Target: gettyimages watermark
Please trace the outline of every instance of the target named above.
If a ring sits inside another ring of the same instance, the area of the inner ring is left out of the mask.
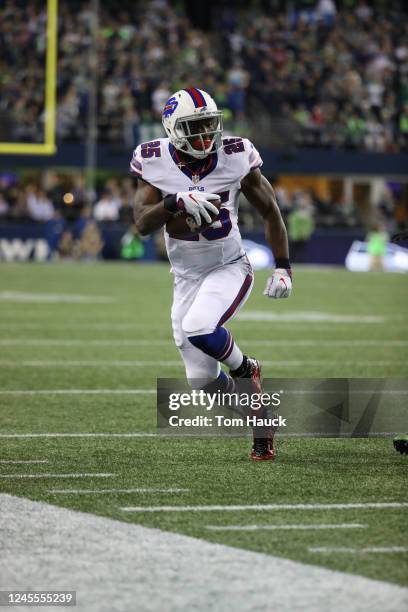
[[[240,428],[247,427],[286,427],[286,418],[271,413],[266,409],[279,407],[281,401],[279,393],[254,393],[250,389],[232,392],[218,391],[208,392],[204,390],[193,389],[189,392],[172,392],[168,398],[168,408],[175,413],[169,416],[168,422],[171,427],[209,427],[216,426]],[[178,414],[182,408],[197,409],[198,413],[204,411],[208,414],[197,414],[192,417],[183,417]],[[227,409],[238,414],[235,416],[216,413],[221,409]],[[212,416],[207,415],[211,412]]]
[[[157,426],[160,433],[180,435],[248,435],[255,426],[261,433],[272,428],[284,436],[337,437],[375,437],[405,433],[408,429],[408,379],[328,379],[264,379],[262,393],[255,393],[249,379],[240,379],[235,389],[219,389],[214,385],[205,388],[202,381],[192,381],[192,388],[182,379],[158,379],[157,384]]]

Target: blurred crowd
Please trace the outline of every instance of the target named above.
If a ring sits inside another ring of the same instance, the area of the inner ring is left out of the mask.
[[[44,227],[48,242],[57,258],[93,260],[100,257],[104,248],[104,229],[110,228],[116,231],[116,248],[107,256],[115,256],[124,259],[137,259],[143,256],[144,247],[135,230],[133,222],[133,206],[135,187],[133,177],[102,176],[97,179],[98,186],[96,192],[87,190],[84,175],[79,173],[59,173],[49,170],[39,174],[30,174],[23,177],[14,173],[0,173],[0,224],[4,225],[12,223],[25,224],[32,226],[33,222]]]
[[[384,9],[380,12],[373,7],[378,3],[364,1],[339,3],[347,6],[339,10],[333,0],[320,0],[316,2],[290,3],[277,3],[291,8],[273,16],[250,9],[236,13],[231,10],[224,10],[219,25],[237,70],[245,71],[250,77],[250,92],[259,98],[270,113],[295,124],[298,128],[296,139],[299,144],[340,148],[356,148],[374,151],[393,151],[408,148],[408,21],[402,5],[395,2],[382,3]]]
[[[86,132],[90,81],[95,76],[98,87],[98,136],[99,140],[130,146],[161,134],[160,117],[163,106],[172,91],[193,85],[209,90],[225,114],[226,124],[243,135],[250,135],[252,99],[262,106],[265,113],[284,119],[296,128],[296,143],[301,145],[388,151],[408,149],[408,24],[400,2],[383,3],[381,12],[364,0],[337,1],[329,0],[281,2],[277,0],[249,3],[220,2],[211,14],[212,27],[208,30],[198,29],[188,17],[188,4],[182,1],[146,0],[101,3],[97,39],[98,53],[96,65],[91,65],[89,59],[93,15],[88,3],[74,0],[60,3],[58,23],[58,96],[57,135],[59,140],[82,140]],[[44,65],[46,16],[43,1],[4,0],[0,7],[0,140],[43,141]]]
[[[98,222],[122,222],[128,224],[133,223],[133,205],[135,189],[133,177],[116,178],[111,176],[105,179],[98,180],[98,191],[90,193],[87,189],[84,175],[79,173],[60,174],[50,170],[37,175],[29,175],[23,178],[14,173],[6,173],[0,174],[0,220],[6,220],[22,222],[30,221],[47,222],[54,219],[63,219],[67,221],[77,221],[80,217],[91,218]]]
[[[399,229],[406,227],[408,215],[404,194],[404,187],[401,183],[383,182],[377,192],[358,205],[353,196],[353,190],[348,194],[345,185],[337,191],[337,195],[329,197],[323,197],[312,188],[308,189],[300,188],[289,191],[278,184],[275,187],[276,196],[288,230],[288,235],[292,243],[298,240],[308,240],[316,228],[366,230],[381,223],[391,236]]]
[[[0,222],[33,222],[46,223],[50,221],[60,220],[68,224],[91,219],[98,224],[122,223],[128,227],[133,227],[133,205],[136,185],[133,177],[106,173],[98,173],[95,193],[87,190],[84,174],[77,172],[65,173],[48,170],[41,173],[22,175],[11,173],[0,173]],[[400,183],[384,183],[367,207],[355,203],[352,195],[347,196],[345,188],[339,188],[336,195],[323,197],[314,189],[298,185],[294,178],[291,187],[283,186],[279,181],[272,181],[280,209],[290,232],[307,217],[305,224],[313,231],[314,227],[337,228],[365,228],[374,220],[384,222],[390,232],[406,226],[408,220],[404,194],[404,186]],[[242,194],[241,196],[239,214],[241,228],[244,232],[261,231],[263,221]]]

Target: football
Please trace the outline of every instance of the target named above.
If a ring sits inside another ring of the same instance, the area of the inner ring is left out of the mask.
[[[218,215],[211,215],[210,211],[208,211],[213,220],[209,223],[202,219],[202,224],[198,227],[193,216],[181,211],[175,214],[172,219],[169,220],[165,226],[166,230],[170,237],[174,237],[198,234],[207,228],[217,219]],[[221,199],[212,200],[210,201],[216,206],[218,210],[221,208]]]

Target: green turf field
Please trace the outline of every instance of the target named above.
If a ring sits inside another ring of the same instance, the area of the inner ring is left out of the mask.
[[[169,318],[172,279],[165,265],[62,264],[50,265],[0,265],[0,476],[0,490],[56,504],[267,553],[408,585],[407,507],[322,509],[255,509],[204,511],[123,511],[129,507],[288,504],[408,503],[406,474],[408,457],[396,454],[389,439],[280,439],[277,463],[251,464],[248,460],[249,440],[110,436],[45,436],[40,434],[128,434],[155,433],[156,414],[154,389],[157,377],[181,377],[184,373],[171,337]],[[229,325],[244,351],[268,363],[262,372],[268,377],[408,377],[407,276],[376,273],[352,274],[342,270],[295,269],[293,295],[289,300],[271,301],[261,296],[266,273],[256,273],[256,285],[240,319]],[[172,492],[80,493],[65,490],[136,489],[186,489]],[[258,529],[262,527],[315,524],[347,526],[334,529]],[[13,475],[44,474],[113,474],[104,476],[17,478]],[[219,531],[213,527],[251,526],[252,530]],[[37,437],[5,437],[5,434],[38,434]],[[343,552],[309,550],[341,547]],[[36,460],[48,463],[4,463]]]

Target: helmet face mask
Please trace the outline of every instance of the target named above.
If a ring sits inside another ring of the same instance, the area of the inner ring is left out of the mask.
[[[177,120],[175,127],[175,131],[179,134],[181,138],[185,138],[186,141],[181,150],[196,158],[203,158],[209,155],[213,150],[215,144],[215,150],[221,146],[222,130],[222,112],[218,111],[215,113],[208,113],[204,118],[202,115],[198,117],[192,116]]]
[[[162,122],[170,141],[175,148],[197,159],[203,159],[218,149],[222,144],[222,112],[218,110],[214,100],[205,92],[195,89],[190,90],[181,90],[173,95],[166,104],[163,113]],[[199,107],[194,98],[201,100]]]

